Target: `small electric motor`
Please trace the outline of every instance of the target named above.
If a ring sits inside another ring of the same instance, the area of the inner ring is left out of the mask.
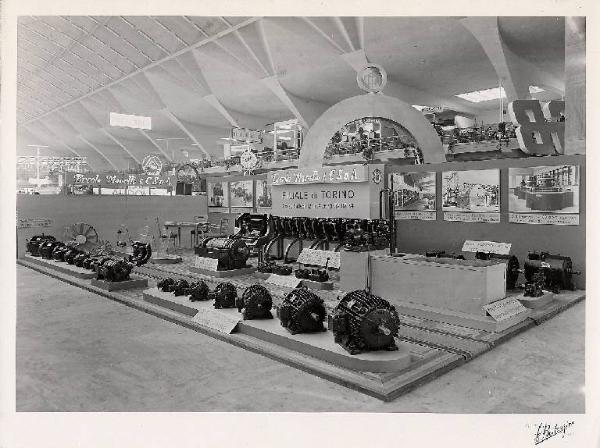
[[[214,308],[218,309],[225,308],[236,308],[237,288],[232,284],[228,282],[223,282],[218,284],[214,290],[210,294],[210,298],[214,300]]]
[[[205,301],[209,300],[209,293],[210,291],[208,285],[204,281],[200,280],[190,284],[189,289],[189,293],[190,295],[189,300],[192,302],[201,301]]]
[[[157,282],[157,288],[164,292],[171,292],[172,290],[173,285],[175,284],[175,280],[172,278],[165,278]]]
[[[393,338],[397,336],[400,323],[398,314],[394,307],[388,302],[363,290],[355,290],[345,295],[335,309],[331,322],[335,342],[339,344],[352,355],[367,351],[382,350],[399,350]]]
[[[53,259],[53,252],[55,248],[64,246],[64,243],[54,240],[48,240],[39,245],[39,252],[42,258],[47,259]]]
[[[26,251],[30,253],[33,256],[41,256],[39,251],[40,245],[47,241],[55,241],[56,239],[54,236],[41,234],[43,235],[36,235],[31,238],[27,243],[26,247]]]
[[[133,268],[132,264],[124,260],[116,259],[108,259],[98,266],[96,270],[98,280],[103,279],[112,282],[119,282],[129,280],[129,276]]]
[[[271,309],[273,304],[272,296],[266,287],[258,284],[254,284],[246,288],[241,297],[236,298],[236,305],[238,312],[242,312],[244,320],[261,319],[272,319]]]
[[[84,261],[91,257],[87,254],[75,249],[71,249],[64,254],[64,259],[67,263],[72,264],[79,267],[83,267]]]
[[[173,292],[175,296],[180,296],[189,294],[189,283],[184,279],[180,279],[176,281],[175,282],[171,289],[171,292]]]
[[[278,314],[281,325],[287,329],[291,334],[304,333],[310,333],[326,331],[323,323],[326,316],[326,312],[323,300],[304,286],[293,290],[286,296],[278,309]]]
[[[133,263],[138,267],[146,264],[151,257],[152,253],[151,245],[149,244],[138,241],[132,242],[132,246],[133,253],[128,260]]]

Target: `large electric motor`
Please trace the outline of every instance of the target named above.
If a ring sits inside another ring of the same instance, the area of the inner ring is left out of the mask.
[[[64,243],[54,240],[48,240],[39,245],[39,252],[42,258],[47,259],[53,259],[53,252],[55,248],[64,246]]]
[[[249,256],[249,250],[244,241],[240,239],[223,237],[209,238],[211,237],[202,240],[196,248],[195,252],[198,256],[218,259],[217,271],[239,269],[246,267],[246,262]]]
[[[579,273],[573,271],[572,262],[570,257],[552,254],[545,252],[530,252],[527,259],[524,263],[524,274],[527,282],[532,282],[536,273],[542,272],[545,278],[544,289],[549,290],[555,293],[559,293],[561,289],[574,290],[573,275]]]
[[[129,275],[133,268],[133,264],[123,260],[111,258],[106,260],[96,268],[97,278],[99,280],[103,279],[112,282],[118,282],[125,281],[130,279]]]
[[[189,300],[193,302],[200,301],[205,301],[210,299],[209,294],[210,291],[208,285],[204,281],[200,280],[190,284],[189,289],[189,293],[190,295]]]
[[[238,312],[243,312],[243,320],[260,319],[272,319],[273,317],[270,310],[271,310],[273,303],[272,297],[268,289],[263,286],[258,284],[254,284],[246,288],[242,296],[236,299],[236,307],[238,308]]]
[[[228,282],[223,282],[218,284],[214,290],[210,293],[209,297],[214,300],[214,308],[218,309],[225,308],[236,308],[237,288],[232,284]]]
[[[175,296],[189,295],[189,283],[184,279],[180,279],[176,281],[175,282],[171,288],[171,292],[173,292]]]
[[[321,332],[326,330],[323,324],[326,316],[326,312],[323,300],[307,288],[303,287],[292,290],[284,299],[278,310],[278,314],[282,326],[286,328],[291,334]]]
[[[82,252],[76,249],[71,249],[65,253],[64,259],[67,263],[72,264],[78,267],[83,267],[86,260],[90,258],[90,255]]]
[[[53,259],[57,261],[63,261],[64,263],[64,255],[72,248],[66,244],[61,244],[56,246],[55,246],[52,252],[52,259]]]
[[[55,237],[50,235],[46,235],[42,234],[43,235],[35,235],[27,242],[26,247],[26,251],[30,253],[31,255],[36,257],[40,256],[40,251],[39,253],[40,246],[44,243],[48,241],[56,241]]]
[[[146,264],[152,255],[152,250],[150,244],[139,241],[134,241],[131,245],[134,253],[130,256],[129,261],[135,264],[135,266],[141,266],[144,264]]]
[[[475,257],[480,260],[487,260],[500,263],[504,263],[506,266],[506,289],[511,290],[515,289],[516,285],[520,272],[520,265],[518,260],[516,256],[512,255],[495,254],[491,253],[481,252],[476,252]]]
[[[335,309],[331,323],[335,342],[339,344],[352,355],[367,351],[378,350],[398,350],[394,340],[397,335],[399,326],[399,318],[396,310],[389,302],[377,296],[372,295],[363,290],[355,290],[345,295]]]
[[[175,284],[175,280],[171,278],[166,278],[157,282],[157,288],[164,292],[171,292],[172,290],[173,285]]]

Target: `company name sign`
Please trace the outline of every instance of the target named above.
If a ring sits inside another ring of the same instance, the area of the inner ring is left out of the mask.
[[[72,174],[68,173],[71,175],[67,178],[67,183],[79,185],[94,185],[107,186],[122,185],[145,186],[163,186],[172,185],[172,176],[161,175],[129,174],[125,175],[121,174],[96,174],[90,173],[82,174],[78,173]]]
[[[365,165],[348,165],[341,167],[323,167],[316,169],[294,169],[271,172],[269,177],[272,185],[283,185],[288,184],[297,185],[317,183],[335,183],[358,182],[368,182],[368,167]]]

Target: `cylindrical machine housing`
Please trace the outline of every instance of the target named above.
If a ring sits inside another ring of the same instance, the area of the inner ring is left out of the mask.
[[[287,295],[278,309],[278,314],[282,326],[286,328],[291,334],[321,332],[326,330],[323,324],[326,316],[326,312],[323,300],[318,296],[307,288],[296,288]]]

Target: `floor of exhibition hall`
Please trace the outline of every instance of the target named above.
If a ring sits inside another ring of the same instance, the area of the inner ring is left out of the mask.
[[[16,393],[17,411],[289,411],[491,413],[585,413],[584,376],[585,302],[580,302],[552,318],[518,335],[467,363],[387,403],[281,363],[145,313],[22,266],[17,266],[17,300]]]

